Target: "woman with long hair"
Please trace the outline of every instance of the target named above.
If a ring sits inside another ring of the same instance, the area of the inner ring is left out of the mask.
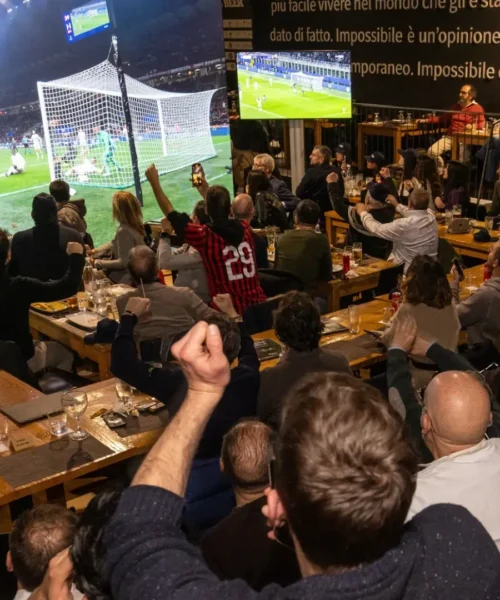
[[[466,165],[458,161],[450,161],[445,169],[443,177],[445,179],[444,194],[443,198],[446,210],[452,210],[455,205],[461,206],[463,218],[469,216],[470,201],[469,186],[469,170]]]
[[[114,194],[112,200],[112,212],[113,218],[119,225],[114,238],[112,241],[94,250],[91,255],[95,259],[94,266],[98,269],[105,270],[111,280],[116,283],[121,281],[128,273],[127,268],[129,252],[133,247],[144,244],[145,232],[141,207],[136,197],[129,192],[119,191]]]
[[[392,339],[392,329],[399,320],[410,314],[415,318],[419,335],[425,338],[435,340],[443,347],[455,351],[458,342],[460,325],[450,286],[445,272],[439,261],[427,255],[422,255],[414,258],[408,269],[405,280],[402,285],[403,302],[393,318],[382,339],[387,340]],[[412,357],[413,370],[416,377],[417,387],[422,387],[428,383],[435,371],[434,364],[426,358],[418,357]]]
[[[422,187],[428,191],[431,197],[431,202],[429,206],[431,210],[443,211],[446,208],[442,198],[443,194],[442,184],[435,159],[432,158],[426,155],[422,155],[417,157],[415,176],[420,183]]]
[[[252,222],[252,226],[260,228],[268,226],[272,226],[279,227],[282,231],[289,229],[289,225],[284,207],[278,198],[273,192],[269,180],[264,172],[257,170],[253,170],[248,173],[247,179],[246,192],[252,199],[255,209],[255,216]]]
[[[416,151],[412,148],[404,150],[397,150],[401,157],[399,164],[403,169],[402,175],[398,187],[398,195],[401,203],[407,206],[409,197],[415,188],[416,189],[422,187],[420,182],[416,176],[417,156]]]

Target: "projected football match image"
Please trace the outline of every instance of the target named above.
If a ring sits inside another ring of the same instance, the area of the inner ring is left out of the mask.
[[[146,12],[140,0],[98,0],[86,3],[81,0],[31,0],[14,11],[4,10],[0,3],[0,70],[4,75],[0,92],[0,226],[13,232],[32,226],[30,216],[32,197],[41,192],[47,192],[50,180],[64,179],[76,193],[75,198],[86,198],[88,227],[93,231],[96,243],[107,240],[114,229],[110,207],[113,190],[128,190],[135,193],[133,163],[120,85],[111,44],[113,34],[117,36],[123,65],[138,166],[143,186],[145,220],[158,216],[158,209],[149,185],[144,183],[146,167],[155,162],[165,190],[180,199],[182,209],[190,213],[200,196],[190,182],[192,163],[202,163],[207,180],[231,187],[229,130],[222,35],[212,35],[222,27],[218,0],[169,0],[167,12],[163,0],[148,0]],[[27,32],[23,45],[18,44],[20,32]],[[47,30],[55,33],[47,38]]]
[[[321,52],[239,53],[237,59],[238,81],[241,115],[242,119],[266,119],[351,118],[351,64],[349,52],[327,51]]]

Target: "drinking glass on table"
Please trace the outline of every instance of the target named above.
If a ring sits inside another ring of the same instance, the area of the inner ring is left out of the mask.
[[[79,292],[77,296],[77,300],[78,308],[81,311],[87,311],[88,309],[89,300],[88,295],[86,292]]]
[[[68,433],[67,414],[63,412],[49,412],[47,416],[49,428],[51,434],[56,437],[62,437]]]
[[[389,324],[390,321],[394,313],[392,306],[384,308],[383,313],[382,322],[385,324]]]
[[[450,210],[446,210],[445,213],[445,221],[447,228],[450,225],[453,219],[453,212]]]
[[[276,234],[274,227],[266,227],[266,236],[268,244],[268,251],[272,253],[275,252]]]
[[[118,398],[125,411],[129,411],[134,408],[134,404],[132,399],[134,392],[134,388],[125,382],[120,380],[118,380],[115,386],[115,391]]]
[[[73,296],[69,298],[68,297],[67,301],[69,309],[74,310],[78,307],[78,305],[77,296]]]
[[[485,225],[487,230],[491,231],[493,230],[494,222],[494,217],[488,216],[485,219]]]
[[[460,218],[462,215],[462,208],[459,204],[455,204],[452,209],[452,212],[453,218]]]
[[[360,242],[355,242],[357,243],[353,243],[352,250],[353,259],[355,263],[359,264],[362,260],[363,256],[362,247],[362,243]]]
[[[107,301],[105,293],[102,289],[98,289],[94,292],[92,297],[96,312],[101,315],[106,316],[107,314]]]
[[[88,398],[86,393],[77,389],[76,389],[63,393],[61,400],[61,405],[67,416],[75,419],[77,424],[77,430],[69,434],[70,439],[77,441],[85,440],[89,436],[88,432],[81,429],[80,422],[80,418],[85,412],[88,406]]]
[[[358,305],[351,305],[348,307],[349,323],[349,329],[351,334],[356,334],[360,332],[360,310]]]
[[[4,416],[0,416],[0,444],[4,444],[8,445],[9,431],[9,420]]]

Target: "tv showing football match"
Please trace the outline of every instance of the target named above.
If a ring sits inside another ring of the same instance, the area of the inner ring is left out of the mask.
[[[342,51],[315,51],[311,52],[240,52],[237,56],[237,65],[240,112],[240,119],[313,119],[318,118],[343,119],[352,117],[351,68],[351,59],[350,52]]]
[[[67,41],[71,43],[90,36],[111,26],[110,18],[106,0],[95,0],[64,14],[64,19]]]

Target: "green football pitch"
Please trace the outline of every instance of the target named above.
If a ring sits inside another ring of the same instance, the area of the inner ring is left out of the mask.
[[[91,15],[83,14],[77,16],[73,14],[71,19],[74,31],[75,36],[81,35],[96,28],[100,27],[109,23],[109,16],[107,11],[95,15]]]
[[[48,185],[50,181],[49,167],[46,158],[37,159],[32,149],[30,154],[25,154],[26,168],[23,174],[0,178],[0,226],[13,233],[33,226],[30,214],[33,196],[41,192],[48,192]],[[111,198],[113,189],[85,185],[71,184],[77,192],[75,198],[86,198],[88,231],[93,235],[96,244],[105,243],[111,239],[116,228],[111,216]],[[161,179],[164,189],[176,208],[182,211],[190,212],[200,197],[196,189],[190,185],[191,167],[163,175]],[[208,181],[225,186],[232,192],[233,187],[232,175],[227,174],[226,167],[231,165],[229,136],[217,136],[213,138],[217,156],[204,162],[203,165]],[[162,216],[148,182],[142,184],[144,202],[143,213],[145,220],[154,219]],[[10,165],[10,150],[0,149],[0,174],[5,173]],[[19,148],[20,153],[24,156],[24,148]],[[134,189],[128,189],[134,193]]]
[[[351,118],[351,98],[349,94],[342,92],[334,91],[316,92],[307,90],[302,93],[300,84],[294,93],[290,81],[251,72],[239,68],[238,73],[240,92],[241,119],[294,119],[317,118]],[[258,107],[257,98],[266,96],[260,111]]]

